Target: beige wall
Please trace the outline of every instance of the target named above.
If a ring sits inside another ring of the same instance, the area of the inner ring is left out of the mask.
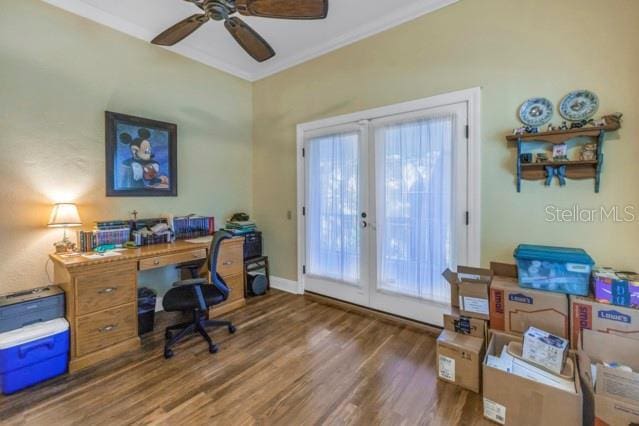
[[[252,89],[249,83],[65,12],[36,0],[0,0],[0,260],[0,293],[46,284],[45,263],[53,242],[61,238],[61,231],[45,228],[52,202],[76,201],[85,224],[91,227],[93,220],[128,217],[128,212],[137,209],[143,217],[155,216],[163,212],[213,214],[220,219],[234,211],[252,210],[252,182],[246,165],[251,163]],[[176,123],[178,127],[179,196],[175,198],[105,198],[104,115],[105,109]]]
[[[639,269],[639,221],[631,224],[605,223],[585,224],[545,223],[544,206],[551,204],[568,208],[574,204],[587,208],[634,205],[639,218],[639,145],[636,138],[639,133],[639,2],[632,0],[535,0],[462,0],[457,4],[260,81],[254,84],[254,210],[256,219],[265,232],[267,253],[271,256],[274,275],[296,279],[296,222],[286,218],[287,210],[296,211],[296,189],[295,126],[299,123],[471,87],[482,86],[482,262],[512,260],[512,250],[520,242],[573,246],[586,248],[600,264]],[[556,104],[569,90],[588,87],[599,95],[603,114],[620,110],[625,113],[624,128],[610,138],[605,147],[606,157],[601,193],[593,193],[593,181],[569,181],[566,188],[545,188],[541,182],[524,182],[522,194],[516,194],[513,176],[515,149],[507,146],[503,137],[518,124],[515,113],[522,100],[535,96],[546,96]]]
[[[639,205],[637,158],[639,79],[639,3],[634,0],[584,1],[467,0],[266,79],[251,84],[62,11],[36,0],[0,0],[0,219],[0,293],[47,283],[44,266],[51,244],[60,237],[60,231],[45,228],[52,202],[78,201],[84,222],[90,227],[93,220],[124,217],[135,208],[145,217],[163,213],[212,213],[220,219],[234,210],[252,210],[265,234],[267,252],[271,256],[274,275],[296,279],[296,223],[285,215],[296,208],[295,126],[299,123],[475,86],[482,86],[482,261],[510,260],[513,247],[520,242],[559,244],[586,247],[600,263],[638,270],[639,223],[546,224],[544,208],[548,203],[567,208],[575,204],[585,207]],[[505,145],[504,135],[517,124],[515,112],[522,100],[532,96],[546,96],[555,102],[574,88],[588,88],[600,94],[601,112],[624,111],[624,129],[609,138],[601,194],[594,195],[592,181],[569,181],[566,188],[545,188],[540,182],[525,182],[521,195],[515,192],[513,173],[514,149]],[[106,198],[104,194],[104,109],[174,122],[179,126],[179,198]],[[254,174],[245,167],[253,156]]]

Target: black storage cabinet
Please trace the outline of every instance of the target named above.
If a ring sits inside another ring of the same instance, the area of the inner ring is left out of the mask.
[[[155,291],[149,288],[143,287],[138,289],[138,334],[141,335],[153,331],[154,325],[154,318],[157,295]]]

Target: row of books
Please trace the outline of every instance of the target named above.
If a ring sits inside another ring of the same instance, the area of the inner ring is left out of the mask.
[[[115,229],[98,229],[90,231],[78,231],[77,238],[79,250],[83,252],[89,252],[100,246],[109,244],[120,245],[126,243],[130,238],[130,228],[121,228],[123,227]]]
[[[90,252],[103,245],[122,245],[129,241],[133,241],[136,246],[169,242],[175,239],[189,239],[212,235],[215,231],[215,222],[213,217],[191,215],[179,217],[154,219],[99,221],[95,222],[94,230],[77,232],[78,249],[83,252]],[[155,226],[161,223],[166,223],[165,229],[160,232],[154,232]]]
[[[215,222],[213,217],[208,217],[189,215],[190,216],[174,217],[173,220],[173,231],[175,240],[196,238],[204,236],[211,235],[215,232]]]

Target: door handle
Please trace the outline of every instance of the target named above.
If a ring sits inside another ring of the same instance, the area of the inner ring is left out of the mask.
[[[367,228],[368,224],[367,221],[363,220],[362,221],[362,226],[363,228]]]

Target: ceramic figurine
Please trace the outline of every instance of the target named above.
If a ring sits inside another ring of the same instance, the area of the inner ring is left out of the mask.
[[[533,134],[539,133],[539,128],[537,127],[530,126],[526,126],[525,129],[526,133]]]
[[[616,113],[608,115],[602,117],[602,120],[604,120],[606,125],[620,127],[621,119],[623,115],[622,113]]]
[[[559,130],[568,130],[568,126],[566,121],[563,121],[559,128]]]
[[[557,128],[556,127],[551,124],[553,123],[549,124],[548,123],[547,131],[551,132],[557,130]]]
[[[521,163],[526,163],[524,164],[532,163],[533,156],[532,153],[523,153],[520,155],[520,159]]]
[[[582,146],[582,150],[580,154],[580,160],[587,161],[591,161],[596,159],[597,144],[595,143],[587,143]]]
[[[546,153],[536,153],[536,162],[539,163],[547,162],[548,161],[548,157]]]
[[[521,128],[517,128],[513,129],[513,135],[522,135],[526,133],[526,127],[519,127]]]

